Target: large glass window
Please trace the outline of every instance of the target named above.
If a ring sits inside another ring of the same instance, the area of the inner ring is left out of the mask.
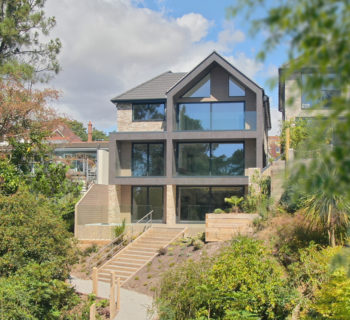
[[[153,209],[152,219],[158,221],[163,221],[163,186],[132,186],[132,220],[133,222],[137,221],[142,218]]]
[[[177,150],[177,175],[184,176],[231,176],[244,175],[244,143],[230,143],[222,142],[218,143],[214,142],[209,143],[178,143]]]
[[[320,88],[320,93],[310,94],[307,89],[309,83],[312,81],[313,75],[312,73],[302,73],[301,77],[302,81],[302,108],[305,109],[310,108],[320,103],[323,103],[323,107],[329,107],[329,102],[332,98],[332,97],[336,96],[340,94],[340,90],[336,86],[329,84],[324,86]],[[329,74],[325,77],[331,82],[337,76],[334,74]],[[315,97],[312,96],[315,95]]]
[[[211,93],[210,87],[211,85],[210,78],[210,74],[209,74],[202,79],[194,86],[187,92],[182,96],[185,97],[193,97],[191,98],[200,97],[198,98],[205,97],[210,97]]]
[[[164,103],[143,103],[141,104],[133,104],[132,109],[133,117],[133,121],[163,121],[165,118],[165,107]]]
[[[178,105],[177,112],[177,124],[178,130],[183,131],[190,130],[194,131],[209,130],[245,130],[245,109],[244,102],[219,102],[217,103],[183,103]]]
[[[229,96],[234,97],[238,97],[245,96],[245,89],[243,88],[239,85],[230,77],[229,82]]]
[[[132,176],[164,176],[164,143],[134,143],[132,147]]]
[[[177,187],[177,208],[178,216],[181,221],[205,221],[205,213],[212,213],[217,208],[225,209],[230,207],[224,200],[225,197],[229,197],[234,195],[239,196],[244,196],[244,187],[240,186],[228,186],[226,187]]]

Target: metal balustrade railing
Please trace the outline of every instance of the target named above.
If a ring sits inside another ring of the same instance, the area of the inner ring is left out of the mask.
[[[133,236],[134,232],[134,227],[137,231],[136,226],[142,224],[143,228],[141,229],[141,233],[142,233],[149,229],[152,225],[152,220],[153,210],[152,210],[134,224],[131,225],[131,230],[130,234],[125,231],[120,235],[101,248],[101,249],[90,257],[87,261],[88,270],[88,274],[90,274],[93,268],[101,266],[104,262],[114,256],[125,247],[134,240]]]

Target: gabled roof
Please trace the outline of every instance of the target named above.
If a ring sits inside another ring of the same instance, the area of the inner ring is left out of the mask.
[[[166,100],[166,91],[170,88],[182,78],[187,74],[185,73],[175,73],[168,71],[148,81],[143,83],[132,89],[127,91],[124,93],[110,100],[113,102],[123,102],[139,100]]]
[[[68,125],[62,122],[58,124],[57,125],[50,137],[47,138],[47,141],[53,143],[59,143],[78,142],[82,142],[81,138],[76,135],[68,126]]]
[[[235,67],[215,51],[213,51],[210,55],[203,60],[195,67],[189,72],[176,82],[167,92],[167,94],[174,90],[177,91],[183,86],[184,86],[194,78],[198,76],[198,74],[207,68],[214,63],[216,63],[222,67],[228,72],[243,83],[245,85],[253,90],[255,89],[264,91],[261,87]]]

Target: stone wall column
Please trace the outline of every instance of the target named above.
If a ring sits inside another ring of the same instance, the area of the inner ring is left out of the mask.
[[[167,185],[166,188],[166,199],[165,203],[166,207],[165,209],[166,219],[166,224],[168,225],[172,225],[176,224],[176,186],[174,185]]]

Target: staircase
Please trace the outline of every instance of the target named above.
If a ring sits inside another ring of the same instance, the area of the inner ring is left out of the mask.
[[[159,249],[165,247],[184,234],[186,228],[180,228],[176,227],[172,228],[164,227],[151,227],[130,244],[120,251],[113,257],[98,269],[98,280],[104,282],[110,282],[111,272],[115,272],[117,279],[119,276],[121,284],[125,283],[130,278],[141,269],[149,262],[158,255]]]

